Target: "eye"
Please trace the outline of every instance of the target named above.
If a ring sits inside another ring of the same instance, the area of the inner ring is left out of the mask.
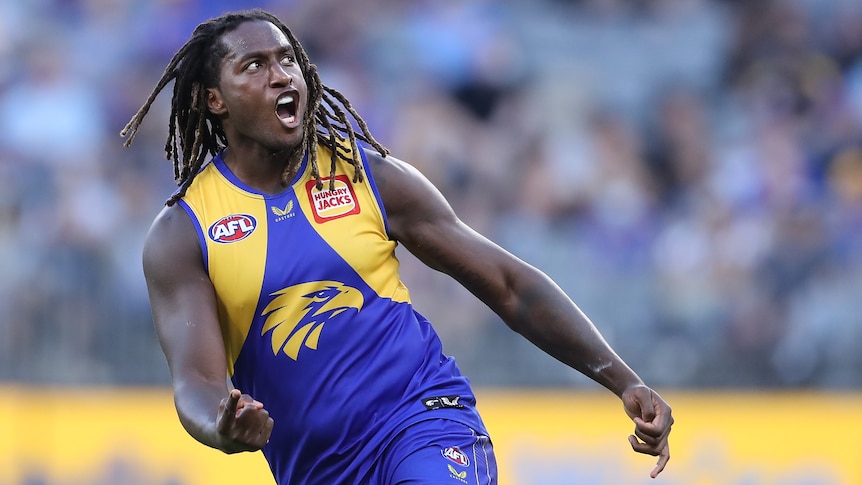
[[[295,61],[294,57],[291,55],[286,55],[282,58],[281,63],[284,65],[290,65],[294,63]]]
[[[256,61],[252,61],[246,65],[245,70],[249,71],[253,71],[258,70],[261,66],[262,65],[260,61],[254,60]]]

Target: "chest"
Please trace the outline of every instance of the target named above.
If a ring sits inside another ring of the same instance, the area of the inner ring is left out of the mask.
[[[325,182],[323,189],[317,189],[313,180],[297,184],[278,196],[252,196],[225,185],[209,191],[210,197],[196,211],[200,220],[208,272],[218,292],[245,292],[245,301],[288,286],[315,280],[362,280],[372,285],[397,278],[397,263],[394,256],[395,244],[386,234],[383,214],[372,189],[363,183],[355,184],[345,176],[336,176],[334,187]]]

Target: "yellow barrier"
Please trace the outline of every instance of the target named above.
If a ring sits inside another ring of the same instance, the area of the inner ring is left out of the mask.
[[[862,485],[862,393],[663,393],[673,406],[677,423],[673,430],[672,459],[666,472],[654,481],[647,476],[656,459],[631,452],[626,438],[632,429],[617,399],[605,392],[479,390],[479,404],[494,441],[503,485],[607,484],[714,485]],[[2,386],[0,394],[0,484],[20,484],[39,477],[44,484],[117,484],[212,485],[244,483],[274,484],[261,453],[226,455],[194,442],[179,425],[168,390],[44,390]]]
[[[675,485],[861,485],[862,478],[862,394],[774,393],[735,392],[721,393],[661,393],[673,407],[676,421],[672,434],[672,458],[665,472],[656,480],[649,479],[648,474],[655,462],[654,458],[632,452],[626,439],[633,429],[616,398],[607,393],[513,392],[482,392],[480,406],[494,441],[504,483],[519,485],[585,484],[592,485],[650,484]]]

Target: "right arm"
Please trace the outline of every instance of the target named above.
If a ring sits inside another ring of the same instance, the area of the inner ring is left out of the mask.
[[[226,356],[218,319],[214,288],[204,268],[202,254],[195,229],[189,217],[178,204],[163,209],[154,222],[146,238],[143,253],[143,266],[156,333],[170,370],[175,404],[181,423],[190,435],[203,444],[229,453],[258,450],[267,444],[274,422],[261,403],[238,391],[228,389]]]

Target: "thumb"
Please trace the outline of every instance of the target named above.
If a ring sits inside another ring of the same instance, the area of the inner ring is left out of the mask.
[[[652,392],[649,392],[645,398],[639,398],[638,400],[641,410],[641,419],[645,422],[650,422],[654,419],[656,415],[655,406],[652,397]]]
[[[652,393],[650,389],[645,386],[638,386],[629,389],[624,393],[623,398],[624,405],[626,412],[631,419],[638,419],[648,422],[654,419],[656,411]]]
[[[230,392],[227,398],[223,400],[218,420],[218,431],[222,433],[226,432],[227,430],[232,424],[235,419],[238,405],[241,395],[241,391],[234,389],[230,391]]]
[[[238,404],[241,398],[242,394],[240,390],[236,389],[232,389],[230,392],[225,405],[225,414],[235,415],[238,407]]]

